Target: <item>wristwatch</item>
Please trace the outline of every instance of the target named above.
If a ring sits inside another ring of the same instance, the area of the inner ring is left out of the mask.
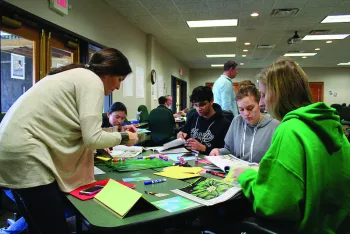
[[[128,142],[129,141],[129,137],[128,133],[122,132],[120,133],[122,138],[121,143],[122,144],[124,144]]]

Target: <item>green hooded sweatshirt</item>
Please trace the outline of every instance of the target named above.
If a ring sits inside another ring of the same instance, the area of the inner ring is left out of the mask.
[[[304,233],[335,233],[342,222],[350,213],[350,145],[343,132],[336,110],[323,103],[318,102],[290,112],[284,117],[280,125],[276,130],[272,140],[271,146],[264,156],[260,165],[259,172],[252,170],[247,170],[240,175],[238,180],[246,197],[253,203],[253,209],[258,215],[277,220],[293,222],[296,231]]]

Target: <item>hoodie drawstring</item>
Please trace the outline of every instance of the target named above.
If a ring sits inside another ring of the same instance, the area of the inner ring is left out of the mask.
[[[244,156],[245,146],[245,142],[246,132],[247,124],[244,120],[242,124],[244,124],[243,129],[244,127],[244,132],[241,142],[241,146],[242,146],[240,150],[241,155],[242,159]],[[250,155],[249,162],[253,163],[252,162],[253,152],[253,148],[255,137],[259,124],[263,118],[261,119],[259,119],[259,121],[254,129],[254,131],[252,141],[250,147]]]

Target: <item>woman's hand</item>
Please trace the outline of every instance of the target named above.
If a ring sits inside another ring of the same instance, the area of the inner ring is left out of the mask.
[[[137,143],[138,139],[138,135],[135,133],[129,132],[131,131],[126,131],[126,132],[128,135],[129,139],[127,143],[125,144],[128,146],[132,146]]]
[[[125,125],[127,126],[123,126],[124,131],[127,130],[133,133],[136,133],[137,131],[137,129],[132,125]]]
[[[187,134],[181,131],[177,134],[177,138],[185,139],[187,136]]]

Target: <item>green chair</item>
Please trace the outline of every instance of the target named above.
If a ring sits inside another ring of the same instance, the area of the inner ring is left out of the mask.
[[[174,130],[175,126],[175,121],[173,116],[170,111],[165,109],[166,108],[155,108],[150,112],[149,119],[149,128],[152,141],[155,145],[161,145],[173,139],[175,139],[175,134]]]
[[[139,119],[140,123],[148,123],[149,121],[149,115],[147,107],[144,105],[140,105],[137,110],[139,113],[140,111],[140,114]]]

